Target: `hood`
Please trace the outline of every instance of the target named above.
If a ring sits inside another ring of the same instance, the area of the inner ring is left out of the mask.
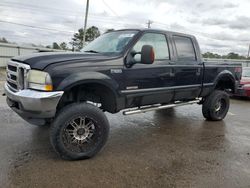
[[[246,84],[250,84],[250,77],[242,77],[240,84],[245,85]]]
[[[94,53],[66,52],[39,52],[41,53],[36,53],[29,55],[23,56],[19,56],[12,58],[12,60],[24,63],[29,65],[33,69],[37,69],[42,70],[46,67],[51,64],[63,62],[68,61],[80,61],[87,62],[92,61],[93,63],[108,60],[114,58],[118,56],[111,55],[107,55]]]

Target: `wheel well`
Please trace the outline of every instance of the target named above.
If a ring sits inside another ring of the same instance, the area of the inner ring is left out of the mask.
[[[112,113],[116,112],[116,96],[114,92],[108,87],[102,84],[96,83],[89,83],[85,84],[82,84],[66,89],[63,95],[58,104],[57,109],[59,109],[69,104],[76,102],[86,102],[86,101],[94,103],[101,104],[100,108],[104,110]]]
[[[235,87],[234,82],[229,76],[225,76],[221,78],[220,78],[215,87],[215,89],[221,90],[225,90],[229,92],[235,92]]]

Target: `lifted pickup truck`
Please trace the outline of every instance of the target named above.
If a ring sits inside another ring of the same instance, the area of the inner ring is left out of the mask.
[[[213,121],[222,120],[227,114],[229,107],[229,92],[234,93],[241,78],[241,64],[235,64],[203,63],[199,46],[195,37],[184,34],[159,30],[148,30],[126,29],[111,32],[104,34],[86,46],[81,53],[41,53],[13,58],[7,65],[7,81],[5,85],[5,90],[8,105],[24,119],[30,123],[38,125],[51,124],[50,136],[52,145],[56,152],[64,159],[73,160],[90,158],[100,151],[107,140],[109,131],[109,124],[104,112],[116,113],[122,110],[125,115],[195,103],[202,104],[202,111],[205,118]]]

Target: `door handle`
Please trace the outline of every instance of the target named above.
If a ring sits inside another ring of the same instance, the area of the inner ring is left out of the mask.
[[[162,79],[165,79],[170,77],[174,77],[175,75],[175,69],[173,68],[171,68],[169,72],[163,73],[158,76]]]
[[[171,73],[169,72],[165,73],[159,75],[160,78],[164,78],[169,77]]]

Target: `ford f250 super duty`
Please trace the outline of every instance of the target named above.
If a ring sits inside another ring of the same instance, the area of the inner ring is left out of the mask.
[[[53,148],[64,159],[73,160],[90,158],[100,151],[107,140],[109,132],[109,124],[104,112],[116,113],[122,110],[124,115],[132,114],[196,103],[201,104],[204,117],[208,120],[216,121],[221,120],[226,116],[229,108],[229,92],[234,93],[241,78],[241,64],[204,63],[202,59],[199,46],[194,36],[173,32],[158,30],[147,30],[127,29],[106,33],[87,45],[81,53],[40,53],[12,58],[7,65],[7,80],[5,86],[5,92],[9,106],[24,119],[32,124],[40,125],[51,124],[50,137]]]

